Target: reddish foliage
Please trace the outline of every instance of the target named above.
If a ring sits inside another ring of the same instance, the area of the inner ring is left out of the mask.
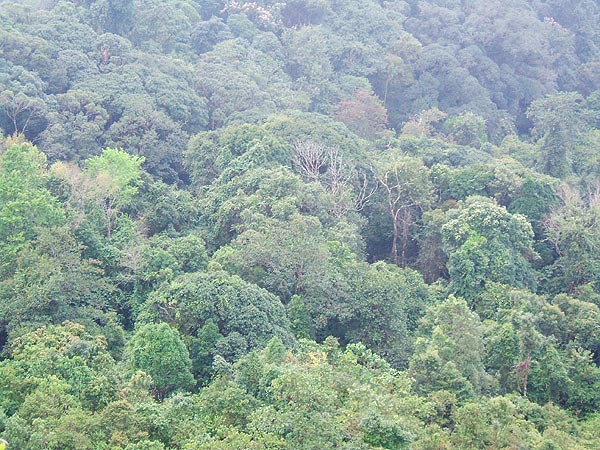
[[[375,95],[365,90],[357,90],[351,98],[343,100],[338,104],[336,111],[336,120],[342,122],[351,130],[362,137],[371,140],[380,138],[387,127],[387,111],[382,101]]]

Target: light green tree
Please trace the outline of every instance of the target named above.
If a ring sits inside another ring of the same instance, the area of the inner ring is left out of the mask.
[[[459,399],[464,400],[474,395],[488,391],[490,387],[491,378],[486,372],[483,364],[484,350],[482,325],[476,313],[470,311],[465,300],[451,295],[447,300],[430,308],[420,325],[413,355],[410,361],[409,371],[415,379],[417,390],[425,393],[444,389],[455,393]]]
[[[33,145],[23,142],[16,142],[8,147],[0,156],[0,279],[12,270],[18,252],[36,237],[38,227],[52,227],[61,224],[64,220],[64,212],[57,201],[46,188],[46,157]]]
[[[89,193],[102,209],[106,222],[106,236],[110,239],[116,217],[121,209],[129,204],[138,192],[138,185],[141,179],[143,157],[133,156],[128,154],[122,150],[110,148],[106,148],[100,156],[92,157],[86,161],[85,175],[89,177],[93,184]]]

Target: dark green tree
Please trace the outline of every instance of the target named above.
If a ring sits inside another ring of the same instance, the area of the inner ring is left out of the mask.
[[[188,351],[178,332],[166,323],[140,325],[127,345],[125,360],[132,370],[142,370],[152,377],[154,395],[161,400],[174,391],[190,389],[194,384],[194,379],[191,371],[192,365]]]

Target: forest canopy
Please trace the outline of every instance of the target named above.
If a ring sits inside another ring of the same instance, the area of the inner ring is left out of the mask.
[[[228,0],[0,0],[0,448],[66,450],[339,449],[600,449],[600,16],[600,4],[591,0],[287,0],[232,1]]]

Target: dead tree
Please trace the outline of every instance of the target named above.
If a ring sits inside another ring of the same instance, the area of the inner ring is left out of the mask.
[[[321,172],[325,166],[327,161],[327,147],[323,144],[310,140],[305,141],[299,140],[293,144],[294,153],[293,156],[293,163],[298,167],[303,178],[307,179],[309,181],[318,181],[321,175]]]
[[[406,267],[406,254],[409,238],[410,227],[413,222],[415,208],[421,209],[422,204],[419,198],[414,196],[412,192],[419,192],[415,187],[415,181],[406,177],[400,173],[398,165],[397,164],[385,171],[378,181],[386,191],[388,204],[388,211],[392,220],[393,233],[391,251],[392,260],[397,266]],[[398,242],[401,237],[402,245],[401,258],[398,254]]]

